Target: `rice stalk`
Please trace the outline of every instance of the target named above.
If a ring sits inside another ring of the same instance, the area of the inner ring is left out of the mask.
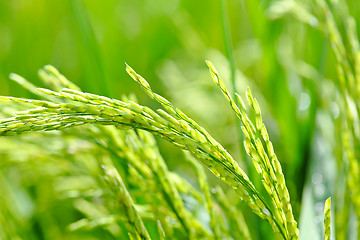
[[[262,183],[268,193],[271,197],[273,208],[275,212],[273,216],[274,220],[279,223],[290,238],[288,239],[298,239],[299,231],[297,227],[297,224],[293,217],[289,194],[285,184],[285,180],[282,171],[281,166],[277,158],[270,140],[265,126],[262,121],[261,112],[258,102],[252,95],[250,89],[247,90],[246,95],[249,105],[254,109],[256,116],[255,126],[250,120],[247,115],[246,108],[241,97],[237,94],[239,104],[238,106],[228,92],[216,69],[211,62],[207,61],[210,72],[215,82],[221,90],[236,115],[241,121],[242,125],[242,129],[246,137],[244,141],[244,145],[247,153],[252,159],[256,170],[262,179]],[[266,147],[262,146],[264,141]]]
[[[331,223],[331,197],[330,197],[325,201],[324,214],[325,218],[324,219],[324,228],[325,232],[324,236],[324,240],[330,240],[331,231],[330,227]]]

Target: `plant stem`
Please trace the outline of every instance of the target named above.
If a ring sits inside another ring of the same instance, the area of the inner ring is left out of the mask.
[[[221,18],[225,48],[226,53],[229,63],[231,77],[231,82],[233,93],[232,91],[232,96],[236,103],[237,104],[238,104],[237,99],[235,96],[236,88],[236,71],[232,45],[228,16],[227,12],[228,12],[226,0],[220,0],[221,2]],[[239,138],[239,142],[240,152],[242,158],[244,162],[250,178],[251,178],[250,163],[249,165],[250,161],[247,155],[243,145],[244,136],[242,131],[241,130],[241,124],[240,119],[236,119],[237,123],[236,125]]]

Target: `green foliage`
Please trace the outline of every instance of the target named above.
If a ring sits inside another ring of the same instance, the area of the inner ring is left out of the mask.
[[[359,6],[355,1],[297,0],[263,1],[209,1],[205,4],[194,1],[109,1],[100,5],[95,1],[15,1],[0,1],[0,44],[0,73],[1,95],[20,96],[24,97],[0,97],[0,239],[306,239],[354,239],[360,231],[360,180],[359,176],[360,120],[360,53],[357,29]],[[125,78],[125,72],[118,70],[119,63],[126,60],[151,80],[151,85],[127,64],[126,71],[146,94],[141,93]],[[211,76],[225,97],[225,102],[211,84],[202,62],[204,58],[216,61],[217,71],[211,62],[207,61]],[[46,66],[37,73],[41,81],[34,78],[34,70],[46,63],[56,66],[75,82],[70,81],[51,65]],[[30,78],[31,82],[16,74],[9,75],[12,82],[4,79],[10,70]],[[118,97],[135,91],[139,101],[133,95]],[[239,95],[246,90],[246,101]],[[331,217],[329,194],[333,202]],[[145,94],[155,101],[146,101]],[[40,32],[43,38],[36,40]]]

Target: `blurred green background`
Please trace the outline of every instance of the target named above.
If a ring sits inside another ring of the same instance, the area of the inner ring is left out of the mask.
[[[156,107],[125,72],[125,61],[150,82],[155,91],[166,97],[203,126],[232,153],[244,168],[249,168],[242,156],[242,147],[239,143],[235,119],[220,92],[212,81],[204,60],[212,60],[227,84],[231,88],[231,69],[228,59],[234,58],[237,91],[242,95],[247,87],[251,87],[263,110],[264,121],[267,125],[279,159],[283,165],[293,203],[296,219],[300,216],[301,208],[304,186],[309,185],[317,175],[324,176],[324,188],[320,194],[312,192],[314,201],[321,202],[333,190],[333,156],[330,146],[333,136],[329,133],[332,127],[331,120],[336,118],[338,108],[335,102],[326,102],[327,86],[319,90],[324,78],[336,78],[334,58],[327,41],[321,33],[289,16],[274,21],[270,10],[271,1],[223,1],[227,6],[222,5],[222,1],[166,0],[112,0],[106,1],[82,0],[0,0],[0,94],[22,97],[35,97],[7,78],[11,72],[21,75],[37,85],[42,86],[36,71],[47,64],[53,65],[69,79],[80,86],[82,90],[115,98],[134,92],[141,104]],[[160,141],[161,150],[171,168],[179,172],[184,171],[176,160],[181,153],[167,143]],[[358,16],[360,8],[356,1],[348,1],[352,16]],[[324,165],[324,158],[328,159],[330,170],[319,169],[319,165]],[[226,39],[225,34],[228,23],[230,39]],[[311,202],[308,208],[311,213],[316,203]],[[231,50],[226,52],[226,42],[231,44]],[[246,171],[251,175],[252,167]],[[220,183],[214,178],[214,183]]]

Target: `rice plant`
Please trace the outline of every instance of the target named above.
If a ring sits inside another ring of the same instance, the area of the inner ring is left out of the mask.
[[[335,127],[335,137],[342,140],[340,145],[333,145],[338,169],[343,169],[344,171],[339,170],[337,177],[337,187],[335,191],[337,199],[335,206],[335,212],[338,217],[335,221],[336,235],[338,239],[349,239],[349,230],[350,214],[349,205],[353,205],[356,218],[356,227],[358,234],[360,229],[360,216],[358,212],[359,206],[359,196],[358,189],[359,177],[358,170],[359,158],[358,154],[359,138],[358,130],[359,122],[359,97],[358,93],[359,79],[359,43],[356,28],[356,21],[349,13],[348,7],[344,2],[338,1],[328,1],[319,0],[314,2],[304,3],[298,3],[292,6],[284,12],[280,14],[275,12],[281,4],[286,4],[290,1],[281,1],[277,3],[270,9],[270,13],[275,17],[280,17],[284,14],[288,14],[294,16],[302,22],[322,32],[330,43],[335,58],[337,78],[331,80],[336,87],[331,89],[331,94],[340,107],[340,112],[339,119],[334,123]],[[296,6],[298,6],[303,10],[295,12]],[[329,230],[326,230],[326,234],[329,238]],[[329,99],[324,99],[324,102],[329,101]],[[341,191],[342,187],[346,191]]]
[[[218,221],[220,212],[215,212],[212,206],[216,204],[226,206],[225,213],[230,211],[230,207],[221,189],[217,190],[221,204],[212,199],[202,167],[197,161],[202,163],[217,177],[229,185],[255,214],[269,223],[278,239],[299,239],[299,231],[293,215],[289,196],[281,166],[277,158],[262,118],[259,104],[248,88],[246,95],[247,101],[255,113],[255,121],[250,120],[244,103],[240,95],[236,95],[238,104],[233,100],[212,63],[207,61],[211,76],[222,92],[236,115],[241,121],[245,136],[244,145],[247,153],[251,158],[268,196],[261,194],[230,154],[203,128],[165,98],[153,91],[147,81],[127,65],[126,69],[128,73],[143,89],[146,94],[161,105],[162,109],[153,110],[128,99],[120,100],[83,92],[51,66],[47,66],[39,72],[44,81],[61,91],[39,88],[35,92],[35,87],[24,79],[16,75],[10,77],[46,100],[38,100],[10,97],[1,97],[1,101],[14,106],[20,105],[29,110],[17,111],[15,116],[2,119],[0,123],[0,136],[16,136],[30,132],[62,130],[85,125],[82,129],[74,128],[74,137],[81,131],[86,133],[82,138],[86,137],[110,154],[120,157],[127,165],[126,170],[117,167],[117,162],[106,154],[97,159],[100,180],[107,182],[107,189],[113,198],[105,199],[105,189],[100,188],[101,193],[99,197],[111,202],[109,207],[106,203],[104,211],[115,212],[109,216],[105,213],[93,216],[85,210],[81,210],[89,216],[71,224],[69,228],[74,229],[96,225],[105,225],[110,233],[117,236],[116,227],[125,229],[131,239],[151,239],[142,219],[147,213],[151,221],[158,225],[158,238],[177,237],[177,230],[187,239],[221,239],[226,236],[250,236],[244,220],[235,232],[230,232],[230,225],[226,218]],[[190,153],[198,161],[191,160],[199,179],[200,191],[194,190],[186,180],[179,176],[175,180],[158,151],[153,135],[163,138],[178,147]],[[179,193],[183,187],[188,194],[205,206],[206,211],[209,216],[209,228],[188,209]],[[136,206],[136,196],[131,196],[119,172],[121,170],[126,172],[128,184],[147,192],[144,197],[145,202],[142,208]],[[154,203],[151,194],[152,190],[156,192],[157,201],[165,201],[164,209],[156,209],[160,202]],[[326,218],[329,219],[329,206],[327,205]],[[7,237],[8,232],[1,233]],[[172,216],[173,220],[167,219]]]
[[[168,27],[175,29],[183,50],[214,61],[219,70],[209,61],[201,66],[176,55],[144,64],[140,51],[129,56],[132,68],[126,64],[126,72],[145,94],[116,96],[116,81],[110,82],[108,65],[101,61],[101,51],[84,7],[76,0],[69,5],[83,41],[85,78],[89,83],[88,90],[75,78],[84,89],[71,82],[53,66],[48,65],[38,71],[40,81],[29,81],[17,74],[10,74],[13,83],[3,86],[10,96],[0,96],[0,239],[307,239],[311,237],[315,239],[357,239],[360,232],[359,150],[360,144],[359,120],[360,116],[359,47],[355,2],[317,0],[301,1],[291,0],[246,2],[243,9],[249,9],[235,26],[243,27],[246,17],[253,35],[237,45],[232,42],[240,37],[230,35],[234,26],[225,0],[221,0],[219,5],[225,54],[211,49],[199,30],[190,24],[194,19],[189,18],[181,3],[174,12],[154,7],[165,3],[144,1],[159,12],[150,13],[171,19]],[[218,89],[216,93],[208,83],[188,83],[187,79],[212,79]],[[216,22],[215,17],[207,23],[214,35],[219,36]],[[208,127],[207,122],[220,119],[227,123]],[[26,90],[8,91],[8,87],[16,84]],[[157,87],[156,76],[163,80],[163,89]],[[151,46],[152,42],[141,39],[142,45]],[[236,120],[222,113],[228,109]],[[128,37],[132,39],[137,33],[135,27]],[[136,14],[129,10],[129,14],[136,23]],[[0,34],[6,32],[0,21]],[[188,108],[189,102],[201,107]],[[324,183],[333,176],[333,183]],[[146,95],[153,101],[147,104]],[[26,97],[12,97],[19,93]],[[222,130],[227,137],[219,136]],[[314,51],[321,44],[322,50]]]

